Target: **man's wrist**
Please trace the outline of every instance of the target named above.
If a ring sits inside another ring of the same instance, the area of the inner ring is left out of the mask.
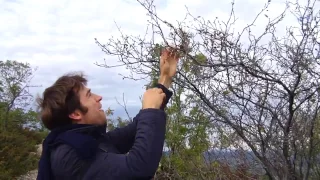
[[[160,77],[158,81],[158,83],[163,85],[164,86],[168,89],[169,89],[172,83],[172,77],[165,76],[161,76],[160,74]]]

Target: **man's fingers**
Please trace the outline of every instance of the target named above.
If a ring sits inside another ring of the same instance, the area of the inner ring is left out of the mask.
[[[163,47],[162,54],[164,55],[168,55],[172,57],[176,54],[177,54],[178,50],[176,48],[170,47],[165,47],[164,49]]]
[[[179,54],[177,49],[173,49],[173,47],[170,52],[170,57],[176,60],[177,59],[179,58]]]
[[[168,47],[164,47],[166,48],[163,48],[161,55],[166,56],[170,56],[170,51]]]
[[[159,94],[163,93],[162,89],[158,88],[157,87],[157,91]]]
[[[171,47],[167,47],[163,48],[161,56],[162,56],[162,61],[163,59],[162,63],[166,63],[164,62],[168,61],[166,62],[171,61],[178,61],[180,57],[180,54],[178,49]]]

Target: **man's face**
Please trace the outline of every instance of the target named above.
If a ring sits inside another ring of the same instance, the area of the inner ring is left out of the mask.
[[[86,87],[83,87],[79,92],[80,101],[82,105],[83,106],[87,108],[89,110],[85,113],[80,113],[81,118],[79,119],[78,123],[87,124],[89,124],[102,125],[106,123],[106,115],[103,109],[102,110],[102,105],[101,103],[102,97],[96,94],[92,93],[90,89]]]

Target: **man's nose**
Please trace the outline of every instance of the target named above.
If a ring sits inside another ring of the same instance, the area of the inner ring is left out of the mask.
[[[97,99],[98,102],[102,100],[102,96],[97,95],[96,99]]]

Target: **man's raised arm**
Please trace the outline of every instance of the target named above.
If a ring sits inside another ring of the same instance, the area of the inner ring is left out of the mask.
[[[166,107],[172,95],[172,93],[169,89],[172,83],[172,79],[173,77],[176,73],[177,65],[179,57],[175,51],[171,49],[164,49],[161,56],[160,61],[160,75],[157,85],[156,83],[156,87],[162,89],[166,96],[165,100],[164,100],[162,105],[160,108],[162,111]],[[121,153],[127,153],[132,146],[134,142],[137,128],[137,121],[139,118],[140,112],[133,118],[133,122],[129,123],[126,127],[117,128],[114,130],[107,133],[108,138],[117,148],[120,152]]]
[[[137,118],[137,128],[134,143],[128,154],[120,154],[112,153],[107,151],[98,153],[96,158],[98,162],[93,164],[90,168],[93,169],[95,177],[90,177],[90,179],[100,178],[121,179],[140,179],[149,178],[153,176],[157,169],[162,155],[163,145],[164,145],[166,121],[166,115],[164,111],[160,109],[164,99],[165,95],[161,89],[157,88],[153,88],[146,91],[144,95],[143,107]]]
[[[134,143],[136,134],[137,132],[137,122],[141,114],[141,110],[133,119],[133,122],[132,122],[127,125],[123,127],[117,128],[113,130],[108,132],[106,135],[108,139],[112,142],[119,151],[121,153],[126,153],[130,150]],[[165,87],[164,85],[160,83],[156,85],[157,88],[161,88],[163,92],[164,92],[166,96],[165,99],[162,104],[160,110],[164,111],[164,109],[166,106],[172,95],[172,92]]]

